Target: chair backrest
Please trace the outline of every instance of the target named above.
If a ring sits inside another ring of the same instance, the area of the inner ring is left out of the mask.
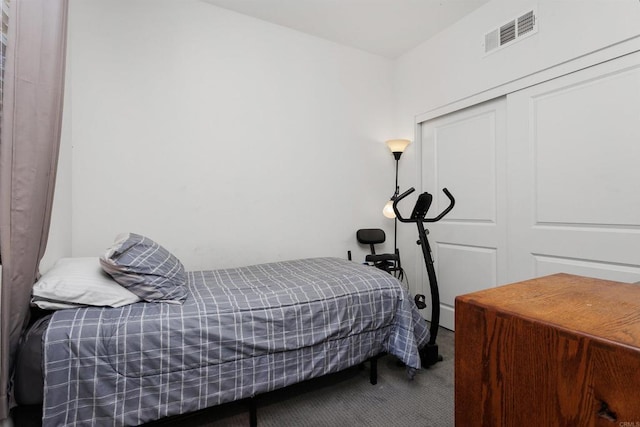
[[[386,239],[385,232],[381,229],[359,229],[356,233],[356,237],[358,242],[362,244],[366,244],[370,245],[371,253],[375,255],[375,250],[374,245],[377,244],[384,243]]]

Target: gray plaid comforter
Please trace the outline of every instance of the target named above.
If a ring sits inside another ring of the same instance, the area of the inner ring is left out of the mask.
[[[428,341],[428,328],[406,291],[394,277],[380,270],[337,258],[315,258],[220,270],[188,272],[189,295],[184,305],[156,303],[138,303],[119,308],[88,308],[57,311],[53,316],[44,339],[45,355],[44,426],[115,426],[136,425],[167,416],[184,413],[252,396],[352,366],[382,352],[394,354],[410,368],[420,368],[418,348]]]

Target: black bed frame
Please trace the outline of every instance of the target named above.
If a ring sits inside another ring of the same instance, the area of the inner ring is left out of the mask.
[[[257,397],[251,397],[240,401],[247,406],[249,413],[249,427],[257,427]],[[367,359],[370,364],[370,371],[369,380],[372,385],[377,385],[377,378],[378,368],[377,370],[378,359],[386,354],[385,352]],[[360,369],[364,369],[364,363],[359,364]]]
[[[251,397],[240,401],[248,408],[249,414],[249,427],[257,427],[257,397]],[[372,385],[377,385],[377,375],[378,371],[377,367],[378,359],[387,353],[383,353],[367,359],[370,364],[370,371],[369,380]],[[364,369],[364,363],[359,364],[360,369]]]
[[[25,405],[15,407],[11,411],[11,416],[15,426],[26,427],[42,427],[42,405]],[[257,427],[258,421],[257,411],[258,407],[258,396],[256,396],[229,403],[243,404],[248,410],[249,414],[249,427]],[[378,359],[386,354],[385,352],[367,359],[370,365],[369,380],[372,385],[377,385],[378,367]],[[159,427],[171,425],[173,421],[179,420],[193,414],[188,413],[157,420],[144,425],[148,427]],[[359,365],[359,369],[364,369],[366,361]],[[206,408],[201,411],[205,411],[211,408]]]

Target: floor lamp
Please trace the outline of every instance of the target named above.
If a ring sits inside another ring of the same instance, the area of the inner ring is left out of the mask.
[[[398,177],[398,163],[401,156],[405,149],[412,141],[405,139],[394,139],[386,141],[386,144],[394,156],[395,160],[395,190],[391,198],[385,205],[383,209],[383,214],[385,217],[394,219],[394,253],[397,253],[397,219],[393,207],[393,203],[399,194]]]

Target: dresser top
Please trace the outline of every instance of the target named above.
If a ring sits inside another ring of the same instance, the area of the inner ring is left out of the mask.
[[[640,349],[640,285],[623,283],[566,274],[562,273],[497,287],[459,296],[455,299],[459,302],[471,304],[498,312],[507,313],[534,321],[552,325],[601,339],[615,342]]]

